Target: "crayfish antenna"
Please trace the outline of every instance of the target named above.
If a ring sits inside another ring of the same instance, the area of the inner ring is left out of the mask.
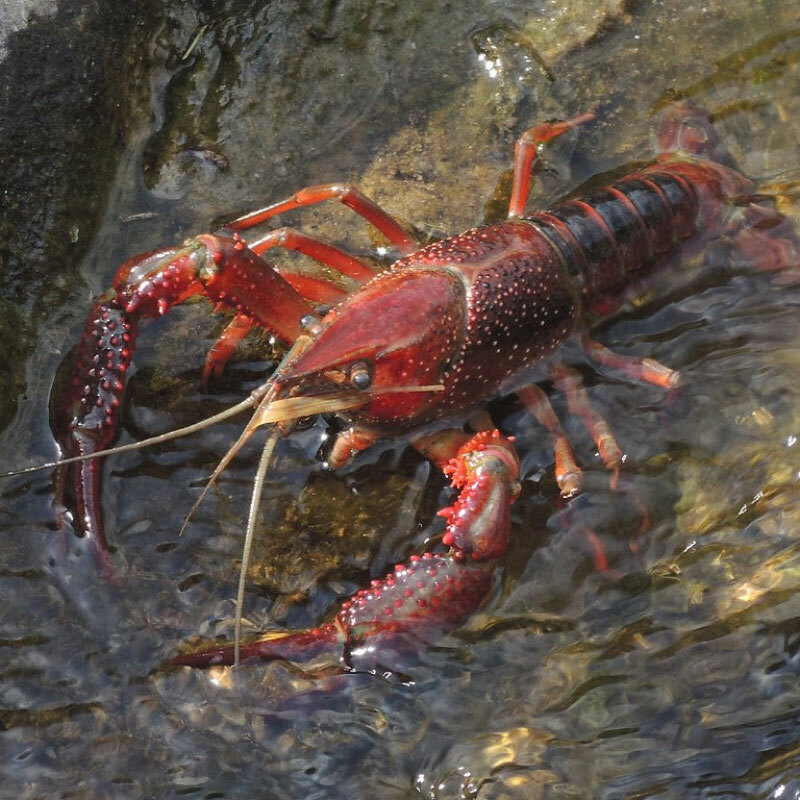
[[[270,384],[266,383],[252,392],[248,398],[233,406],[196,423],[139,441],[85,454],[0,473],[0,479],[31,473],[116,454],[137,450],[186,436],[212,426],[217,423],[226,420],[258,405],[265,396]]]
[[[208,479],[205,485],[184,519],[177,536],[182,536],[193,516],[222,473],[250,438],[256,429],[267,422],[261,420],[259,413],[273,405],[278,393],[276,378],[308,345],[309,340],[305,337],[301,337],[285,356],[278,368],[270,379],[251,395],[257,406],[257,410],[233,445],[228,449]]]
[[[209,477],[201,492],[186,515],[179,531],[178,536],[182,536],[193,516],[219,477],[253,434],[255,427],[251,422],[245,428],[237,439],[225,453]],[[266,401],[271,395],[267,394],[262,400],[262,402]]]
[[[240,661],[241,633],[246,576],[250,558],[256,523],[266,475],[273,454],[280,434],[278,428],[273,428],[263,450],[254,481],[243,549],[236,599],[234,630],[234,668],[238,668]]]

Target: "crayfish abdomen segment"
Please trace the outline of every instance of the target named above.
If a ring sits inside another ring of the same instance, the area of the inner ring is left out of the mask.
[[[656,258],[668,252],[694,232],[697,215],[697,200],[691,187],[680,177],[664,172],[643,171],[587,196],[562,203],[551,210],[533,214],[529,220],[552,240],[561,252],[565,264],[570,264],[573,277],[587,300],[620,287],[625,283],[627,275],[653,263]]]
[[[630,274],[652,266],[687,240],[716,235],[725,210],[725,198],[753,192],[753,184],[742,175],[718,163],[683,160],[665,157],[662,161],[591,194],[564,202],[550,210],[535,213],[528,218],[557,248],[574,281],[587,301],[602,294],[619,290],[628,282]]]

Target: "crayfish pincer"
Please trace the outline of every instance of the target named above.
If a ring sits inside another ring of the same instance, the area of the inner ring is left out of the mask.
[[[102,525],[100,475],[94,457],[108,450],[117,433],[120,405],[139,326],[194,295],[204,296],[233,317],[207,357],[205,379],[220,372],[239,341],[254,327],[267,329],[290,349],[273,375],[241,406],[255,409],[250,422],[213,475],[213,481],[256,427],[270,425],[275,437],[290,434],[297,418],[335,412],[343,424],[327,459],[334,469],[384,436],[402,436],[450,477],[457,494],[453,505],[440,511],[448,527],[438,551],[414,556],[346,601],[331,622],[312,630],[275,634],[241,646],[224,647],[177,656],[172,663],[201,666],[248,658],[304,660],[329,650],[337,652],[345,669],[381,662],[382,652],[431,640],[461,623],[485,600],[493,583],[493,567],[506,551],[511,527],[511,507],[520,492],[520,465],[512,440],[491,425],[484,404],[510,387],[549,434],[555,454],[555,477],[564,496],[579,492],[583,473],[545,393],[527,378],[531,367],[543,361],[556,388],[566,393],[568,407],[586,426],[615,484],[624,457],[608,425],[590,405],[577,372],[558,361],[556,350],[576,333],[591,359],[666,389],[677,384],[678,374],[653,360],[618,356],[586,336],[586,313],[658,265],[676,265],[685,251],[724,235],[759,269],[782,270],[797,262],[798,239],[756,193],[755,184],[732,166],[707,113],[683,102],[665,114],[655,163],[590,194],[526,215],[532,163],[548,141],[593,121],[593,113],[532,128],[517,141],[508,218],[423,247],[394,219],[348,183],[309,187],[282,201],[234,220],[217,233],[197,236],[183,246],[145,253],[120,267],[112,290],[96,302],[87,321],[69,390],[59,403],[58,439],[69,462],[59,464],[58,494],[68,485],[75,500],[77,524],[106,571],[112,570]],[[281,212],[336,198],[380,231],[402,256],[381,275],[347,252],[292,228],[279,228],[245,242],[241,235]],[[296,250],[326,267],[315,272],[276,268],[262,257],[273,246]],[[247,532],[252,533],[259,491],[269,462],[268,450],[259,468]]]

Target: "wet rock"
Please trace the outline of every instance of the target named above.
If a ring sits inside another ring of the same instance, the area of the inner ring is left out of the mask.
[[[3,180],[0,210],[0,264],[3,276],[0,289],[8,335],[4,342],[3,389],[0,404],[0,428],[6,424],[14,412],[17,397],[23,390],[24,359],[32,345],[38,319],[51,317],[73,293],[78,266],[102,212],[124,134],[127,107],[125,82],[133,76],[125,55],[127,46],[137,47],[131,38],[145,11],[145,5],[121,5],[112,12],[99,3],[64,2],[4,3],[0,11],[0,28],[4,33],[0,48],[0,142],[0,174]]]
[[[57,4],[54,0],[17,0],[13,2],[6,2],[0,5],[0,61],[4,60],[8,54],[6,43],[9,36],[13,33],[28,26],[32,16],[44,17],[55,13]]]

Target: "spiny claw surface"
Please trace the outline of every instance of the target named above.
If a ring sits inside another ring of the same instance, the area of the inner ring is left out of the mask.
[[[459,496],[453,505],[437,512],[448,520],[448,526],[443,542],[457,551],[468,554],[474,559],[487,559],[499,557],[506,550],[510,528],[510,507],[518,495],[520,488],[518,483],[519,463],[509,441],[496,430],[481,432],[463,446],[458,453],[444,468],[454,487],[460,489]]]
[[[373,580],[369,588],[360,591],[344,603],[333,622],[319,628],[266,638],[242,645],[240,655],[242,661],[253,659],[267,660],[282,659],[299,662],[307,661],[326,652],[337,652],[345,668],[367,669],[384,660],[389,652],[414,649],[416,644],[434,641],[445,632],[461,624],[479,606],[491,587],[493,563],[472,561],[459,556],[426,553],[422,556],[412,556],[406,564],[398,565],[382,580]],[[179,666],[203,667],[234,664],[234,646],[225,646],[198,653],[183,654],[172,659],[170,663]]]
[[[510,507],[519,493],[519,463],[510,441],[497,431],[479,433],[461,447],[444,469],[460,493],[455,505],[439,512],[450,521],[443,542],[453,548],[449,553],[412,555],[405,564],[399,564],[382,580],[373,580],[370,586],[343,603],[333,622],[320,628],[261,640],[241,646],[241,659],[283,659],[304,662],[327,651],[338,651],[342,664],[349,669],[368,669],[394,662],[392,655],[414,651],[464,622],[479,606],[490,590],[496,559],[506,551],[510,528]],[[230,646],[176,657],[170,662],[175,665],[206,666],[234,663],[234,648]]]

